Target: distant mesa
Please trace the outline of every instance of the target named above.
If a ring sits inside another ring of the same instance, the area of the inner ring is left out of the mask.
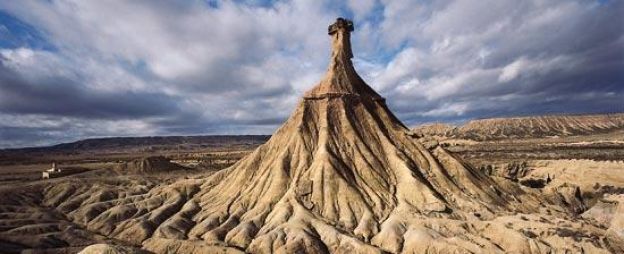
[[[523,117],[496,118],[486,119],[472,120],[461,126],[454,126],[441,123],[425,124],[415,127],[413,130],[415,134],[423,136],[439,136],[457,138],[463,138],[477,140],[490,140],[512,138],[535,138],[565,136],[584,135],[608,133],[615,131],[624,131],[624,113],[615,113],[613,114],[562,115]]]

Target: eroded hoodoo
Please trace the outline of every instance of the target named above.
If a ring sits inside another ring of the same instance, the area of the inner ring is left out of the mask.
[[[404,253],[456,253],[503,252],[538,253],[566,249],[591,251],[595,244],[549,235],[541,238],[521,233],[521,221],[509,226],[508,222],[516,212],[531,213],[539,208],[539,202],[513,185],[501,186],[484,174],[466,165],[440,147],[426,148],[410,135],[409,131],[389,110],[383,98],[363,81],[353,67],[350,34],[354,29],[353,22],[340,18],[328,28],[332,44],[332,52],[328,70],[320,83],[306,93],[291,116],[274,134],[268,142],[232,166],[206,178],[187,179],[153,188],[144,193],[139,190],[127,195],[114,195],[110,199],[65,193],[61,184],[45,191],[49,197],[62,196],[49,203],[75,222],[93,231],[158,253],[173,252],[196,253],[220,251],[263,253],[379,253],[383,252]],[[548,233],[555,224],[530,224]],[[82,193],[96,192],[97,186],[83,187]]]

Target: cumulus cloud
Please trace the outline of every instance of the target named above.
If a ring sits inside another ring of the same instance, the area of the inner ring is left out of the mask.
[[[301,94],[319,80],[327,65],[329,46],[326,28],[338,16],[345,15],[355,20],[354,46],[356,67],[367,82],[385,96],[391,108],[409,125],[429,121],[461,121],[476,117],[554,113],[624,111],[622,104],[617,98],[623,96],[624,42],[624,24],[618,21],[624,7],[622,1],[513,1],[487,0],[395,1],[375,0],[342,2],[297,0],[289,1],[118,1],[32,0],[0,2],[0,115],[0,147],[46,144],[95,136],[239,133],[270,134],[291,112]]]

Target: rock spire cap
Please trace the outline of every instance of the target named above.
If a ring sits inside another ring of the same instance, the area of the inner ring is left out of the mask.
[[[339,96],[355,96],[383,100],[383,98],[364,82],[364,81],[357,73],[351,60],[353,56],[350,39],[351,32],[354,31],[354,26],[352,21],[344,18],[338,17],[335,22],[328,27],[328,33],[331,37],[331,47],[332,51],[328,69],[325,75],[319,84],[304,94],[304,99],[316,99],[331,98]]]
[[[349,32],[355,31],[354,30],[353,21],[340,17],[338,18],[337,18],[336,22],[328,27],[328,35],[332,35],[338,31],[339,29],[343,29]]]

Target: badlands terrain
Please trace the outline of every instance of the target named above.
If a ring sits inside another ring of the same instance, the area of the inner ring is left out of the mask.
[[[0,188],[0,251],[8,253],[503,253],[623,253],[624,249],[624,134],[620,115],[550,117],[503,119],[472,125],[467,129],[438,125],[409,129],[388,109],[384,98],[362,80],[351,63],[350,35],[354,26],[349,20],[339,19],[329,27],[332,50],[328,71],[318,84],[305,93],[289,118],[270,138],[253,136],[232,138],[219,142],[176,140],[126,143],[116,139],[90,140],[57,147],[0,151],[3,176]],[[79,167],[84,169],[77,174],[44,180],[35,179],[37,172],[48,168],[52,161],[60,162],[60,168]]]

